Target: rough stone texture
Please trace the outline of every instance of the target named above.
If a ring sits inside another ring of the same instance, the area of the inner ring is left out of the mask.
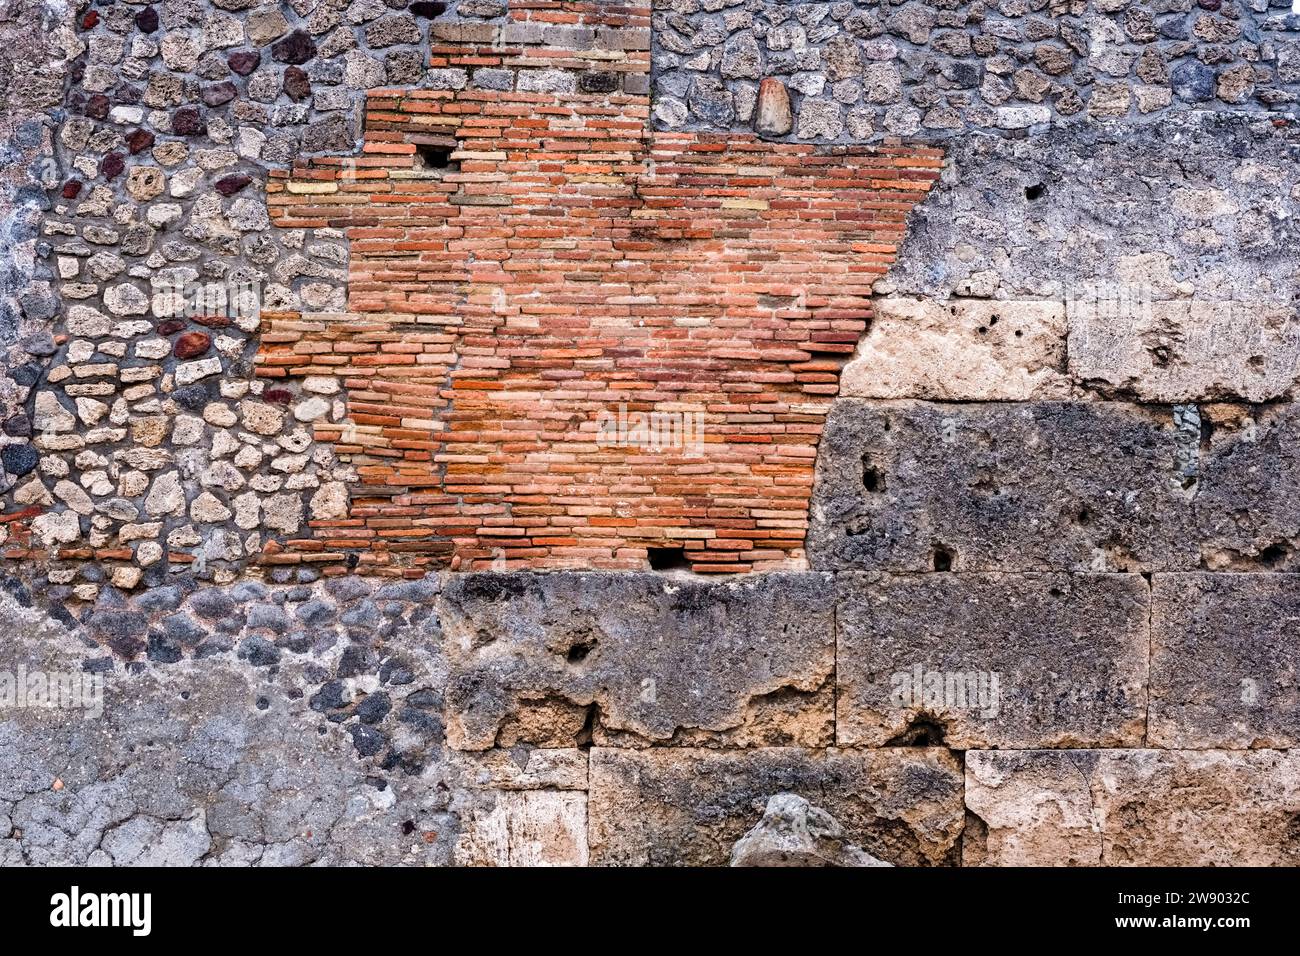
[[[1236,115],[1184,113],[1166,118],[1158,128],[1108,121],[1048,130],[1023,140],[974,135],[949,143],[945,172],[930,198],[913,213],[899,259],[876,291],[920,302],[887,312],[884,327],[865,338],[845,381],[860,383],[848,394],[987,400],[1062,397],[1027,391],[1027,381],[1045,381],[1108,397],[1163,402],[1239,399],[1261,401],[1290,396],[1300,367],[1300,334],[1291,293],[1300,265],[1294,250],[1300,172],[1295,127]],[[898,356],[903,335],[929,356]],[[977,332],[988,312],[998,314],[1005,324]],[[1066,326],[1039,318],[1065,311]],[[1009,381],[993,388],[988,377],[998,371]],[[940,321],[947,308],[956,320]]]
[[[808,548],[813,566],[826,569],[1000,571],[1139,571],[1195,568],[1195,537],[1184,449],[1189,441],[1195,453],[1200,433],[1177,430],[1169,409],[1114,403],[882,403],[845,399],[835,405],[821,444]]]
[[[776,76],[798,93],[796,137],[832,140],[920,134],[934,140],[979,131],[1019,130],[1107,117],[1157,125],[1173,112],[1190,108],[1270,114],[1290,112],[1300,90],[1297,22],[1283,1],[1137,4],[1097,0],[981,3],[922,0],[884,3],[877,0],[818,0],[797,4],[745,1],[654,0],[654,69],[658,89],[689,108],[656,116],[667,127],[746,129],[748,118],[733,106],[752,94],[754,80]],[[810,111],[821,117],[816,125],[801,122]]]
[[[0,7],[0,467],[0,549],[13,573],[0,600],[0,693],[17,667],[107,678],[103,716],[25,706],[0,709],[0,864],[392,863],[492,865],[860,859],[855,848],[893,863],[1296,862],[1295,662],[1287,629],[1300,534],[1294,461],[1298,33],[1283,0],[943,2],[660,0],[650,7],[489,0],[47,4],[16,0]],[[635,411],[702,407],[706,440],[697,459],[592,443],[596,415],[623,401]],[[519,568],[646,569],[661,575],[518,575]],[[687,572],[798,571],[704,585]],[[916,678],[905,705],[881,698],[898,673]],[[837,399],[836,425],[819,450],[823,418]],[[442,566],[503,572],[462,579]]]
[[[1294,574],[1220,574],[1156,575],[1153,581],[1149,745],[1169,749],[1292,748],[1300,741],[1300,689],[1297,685],[1300,655],[1294,631],[1300,582]]]
[[[962,850],[964,865],[1080,865],[1187,866],[1226,865],[1294,866],[1300,858],[1300,841],[1293,821],[1300,808],[1300,754],[1290,751],[1086,750],[1078,751],[979,751],[966,754],[966,805],[975,819],[967,821]]]
[[[592,750],[590,789],[590,853],[593,864],[648,865],[726,865],[734,844],[762,818],[770,796],[792,793],[823,809],[841,823],[846,839],[876,858],[897,865],[944,865],[956,863],[962,822],[962,781],[960,764],[944,750],[903,748],[869,751],[774,748],[745,751],[674,749],[635,751],[598,749]]]
[[[103,717],[85,720],[80,712],[33,707],[0,710],[0,817],[6,821],[0,840],[1,865],[297,865],[310,864],[428,865],[450,863],[458,829],[444,775],[434,759],[421,775],[378,772],[357,760],[347,729],[305,706],[319,664],[312,658],[286,659],[278,669],[251,668],[230,652],[163,668],[128,668],[88,649],[62,626],[2,595],[0,602],[7,637],[0,651],[0,671],[13,675],[20,666],[56,674],[88,666],[105,677]]]
[[[779,794],[769,798],[761,820],[734,845],[729,864],[737,867],[890,866],[844,841],[843,829],[833,817],[795,794]]]
[[[941,744],[955,749],[1061,747],[1129,747],[1142,745],[1146,726],[1149,595],[1146,582],[1139,575],[938,574],[915,576],[842,575],[837,579],[836,741],[839,745],[876,747],[912,743]]]
[[[872,323],[842,375],[840,396],[878,399],[923,398],[932,400],[1027,401],[1069,397],[1073,389],[1064,372],[1066,357],[1066,314],[1062,303],[959,299],[948,300],[889,297],[874,302]]]
[[[652,575],[616,574],[520,575],[472,574],[452,577],[439,598],[439,614],[451,671],[448,692],[448,737],[454,747],[473,750],[521,744],[551,747],[588,743],[640,746],[651,744],[757,746],[827,746],[832,742],[834,649],[833,594],[828,576],[771,574],[752,581],[712,584]]]

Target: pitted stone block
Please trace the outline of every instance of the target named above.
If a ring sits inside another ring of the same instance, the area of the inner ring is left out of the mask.
[[[941,744],[961,749],[984,748],[1141,746],[1145,732],[1149,591],[1140,575],[1092,574],[940,574],[897,576],[846,574],[837,578],[837,744],[876,747],[905,744]]]
[[[1296,623],[1300,618],[1300,574],[1220,574],[1156,575],[1153,584],[1152,612],[1150,744],[1172,748],[1290,748],[1300,746],[1300,649]]]
[[[1177,429],[1169,409],[1114,403],[947,404],[840,400],[831,413],[820,450],[808,541],[809,558],[816,568],[904,571],[944,570],[967,571],[1135,571],[1189,569],[1197,562],[1186,464],[1200,438]]]
[[[739,582],[707,582],[648,574],[555,573],[551,574],[482,574],[449,577],[438,603],[452,673],[447,698],[449,742],[467,751],[523,743],[557,748],[591,741],[641,747],[649,743],[824,746],[831,743],[833,648],[832,593],[829,575],[774,574]]]
[[[761,820],[770,796],[791,792],[826,811],[843,827],[844,839],[879,859],[898,865],[943,865],[955,863],[963,818],[961,766],[946,749],[899,748],[875,751],[768,748],[739,751],[684,749],[625,750],[596,748],[592,753],[589,810],[591,863],[599,865],[726,865],[735,842]]]
[[[1300,839],[1294,823],[1300,808],[1300,753],[1281,751],[1248,752],[1129,750],[1041,751],[973,751],[966,753],[966,804],[969,812],[963,842],[962,865],[1132,865],[1136,866],[1295,865],[1300,861]]]

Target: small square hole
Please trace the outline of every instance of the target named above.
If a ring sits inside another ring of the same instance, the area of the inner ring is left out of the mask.
[[[445,172],[459,170],[459,163],[451,159],[452,153],[456,150],[457,146],[431,143],[417,143],[416,148],[416,167],[429,171],[438,171]]]
[[[652,570],[664,571],[684,569],[689,570],[690,564],[683,547],[648,547],[647,551],[649,563]]]

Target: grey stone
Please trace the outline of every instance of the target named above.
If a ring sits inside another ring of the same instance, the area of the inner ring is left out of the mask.
[[[1168,749],[1263,748],[1289,749],[1300,744],[1300,700],[1296,694],[1295,676],[1300,667],[1300,650],[1295,641],[1292,623],[1300,612],[1300,578],[1293,574],[1161,574],[1154,577],[1152,604],[1150,745]]]
[[[942,745],[955,748],[1116,747],[1141,745],[1145,735],[1149,599],[1147,584],[1140,575],[1046,574],[935,574],[896,577],[847,573],[837,577],[837,742],[847,746]]]
[[[1002,571],[1137,571],[1187,569],[1197,565],[1193,509],[1179,464],[1179,439],[1170,410],[1117,403],[938,404],[919,402],[879,403],[848,399],[835,404],[820,446],[807,543],[813,566],[824,569]]]
[[[472,574],[449,579],[437,602],[452,673],[448,693],[448,736],[456,748],[479,750],[508,739],[540,746],[572,746],[576,735],[591,733],[598,742],[675,743],[726,741],[741,745],[799,744],[824,745],[830,742],[830,679],[833,662],[829,579],[821,575],[773,574],[733,583],[675,582],[654,574]],[[591,709],[599,716],[594,727],[586,727]]]
[[[778,794],[769,799],[761,820],[734,845],[729,864],[734,867],[890,866],[845,841],[843,829],[831,815],[794,794]]]

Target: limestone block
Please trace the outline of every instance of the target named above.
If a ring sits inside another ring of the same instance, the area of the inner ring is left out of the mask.
[[[456,864],[470,866],[586,866],[588,862],[587,833],[587,793],[572,791],[528,790],[492,793],[490,808],[476,808],[462,819],[462,830],[455,849]]]
[[[1171,748],[1288,748],[1300,746],[1300,648],[1295,621],[1300,620],[1300,576],[1289,574],[1210,574],[1155,575],[1152,600],[1150,745]]]
[[[1001,571],[1055,570],[1136,571],[1193,568],[1197,561],[1187,469],[1197,450],[1200,434],[1176,427],[1170,410],[1114,402],[941,404],[844,399],[834,404],[820,447],[807,542],[811,564],[818,569]]]
[[[592,751],[589,810],[591,863],[599,865],[727,865],[733,845],[762,819],[770,797],[783,793],[798,795],[832,816],[842,828],[845,840],[878,859],[897,865],[942,865],[955,863],[963,820],[961,768],[951,752],[938,748],[893,748],[886,750],[808,750],[797,748],[766,748],[728,751],[664,748],[637,751],[597,748]]]
[[[842,374],[840,395],[867,398],[922,398],[936,400],[1025,400],[1068,397],[1070,385],[1061,371],[1066,358],[1064,308],[1060,302],[1038,301],[941,300],[892,297],[874,301],[872,322],[855,355]]]
[[[1069,312],[1069,363],[1071,375],[1082,383],[1152,402],[1184,402],[1233,399],[1261,402],[1289,394],[1300,370],[1300,328],[1293,306],[1267,302],[1190,300],[1132,302],[1084,299],[1072,303]]]
[[[1300,808],[1300,753],[1293,751],[1040,750],[1036,751],[971,751],[966,754],[966,804],[969,812],[962,852],[962,865],[1133,865],[1137,866],[1290,865],[1300,864],[1300,838],[1293,823]]]

